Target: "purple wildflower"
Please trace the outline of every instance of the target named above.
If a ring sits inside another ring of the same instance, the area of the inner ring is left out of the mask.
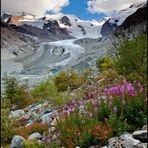
[[[113,110],[115,114],[118,110],[116,106],[115,105]]]
[[[92,104],[94,107],[97,106],[97,100],[95,99],[96,100],[92,100]]]
[[[92,113],[90,111],[89,116],[91,119],[92,117]]]

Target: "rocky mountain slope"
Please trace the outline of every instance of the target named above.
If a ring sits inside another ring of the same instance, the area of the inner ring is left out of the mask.
[[[30,46],[30,48],[26,50],[26,49],[23,48],[29,44],[33,44],[37,42],[37,38],[35,37],[30,36],[32,35],[23,34],[19,32],[17,32],[14,30],[13,29],[10,25],[2,21],[1,22],[1,55],[2,53],[1,58],[3,59],[7,59],[15,57],[26,53],[30,51],[28,50],[32,50],[34,49],[33,46]]]
[[[119,12],[120,13],[117,13],[113,16],[108,19],[103,25],[101,29],[101,32],[100,32],[102,36],[105,36],[109,34],[113,31],[117,29],[120,25],[121,27],[119,28],[125,29],[130,28],[128,27],[135,26],[137,22],[137,24],[138,24],[144,21],[146,22],[146,14],[147,4],[145,3],[140,3],[142,4],[137,4],[133,5],[135,4],[132,5],[128,8]],[[142,17],[139,17],[140,16]]]

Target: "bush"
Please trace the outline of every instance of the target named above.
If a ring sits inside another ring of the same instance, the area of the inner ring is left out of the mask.
[[[2,144],[10,143],[12,138],[11,127],[11,122],[9,118],[9,112],[10,112],[9,108],[5,108],[7,109],[1,109],[1,140]]]
[[[25,137],[23,138],[28,138],[28,136],[35,132],[40,132],[38,133],[43,134],[47,132],[48,132],[48,125],[47,124],[43,124],[36,122],[35,122],[30,125],[26,127],[22,127],[18,128],[12,127],[12,131],[13,135],[19,135]]]
[[[55,78],[53,79],[55,84],[58,89],[58,91],[63,92],[67,90],[68,90],[68,88],[71,90],[73,90],[81,86],[84,82],[84,77],[79,74],[75,72],[65,72],[64,71],[60,72],[57,76],[53,77]]]
[[[32,93],[31,91],[33,97],[37,100],[39,99],[43,99],[44,98],[49,99],[53,97],[57,96],[57,88],[54,83],[54,82],[50,80],[46,80],[48,81],[41,82],[39,85],[32,89]]]
[[[9,100],[11,105],[12,107],[12,105],[16,105],[18,108],[22,108],[28,106],[26,105],[30,105],[34,101],[31,96],[29,92],[28,86],[27,83],[23,83],[22,81],[21,85],[18,80],[15,77],[11,76],[7,76],[7,75],[3,78],[4,82],[5,90],[4,97],[2,97],[6,100]]]
[[[46,148],[47,146],[45,144],[34,141],[25,141],[23,144],[23,148]]]
[[[114,66],[119,73],[128,77],[129,75],[129,74],[133,73],[137,75],[135,76],[141,76],[139,77],[144,79],[143,80],[144,84],[146,82],[147,72],[147,35],[145,34],[140,34],[132,40],[123,39],[125,40],[117,46],[116,45],[117,51],[117,55],[114,62]],[[130,77],[131,79],[131,76]]]
[[[112,128],[113,132],[113,136],[119,136],[124,133],[128,131],[129,130],[129,126],[127,122],[126,120],[125,122],[125,117],[122,115],[118,116],[117,114],[113,113],[109,116],[108,123]]]
[[[98,87],[94,87],[90,90],[79,100],[75,98],[68,102],[63,108],[63,112],[61,113],[61,117],[58,121],[57,128],[60,134],[60,139],[65,147],[69,146],[74,147],[79,146],[83,148],[88,147],[92,145],[99,145],[100,147],[106,143],[108,139],[112,136],[118,136],[126,132],[132,132],[146,124],[147,114],[147,100],[143,100],[146,98],[146,93],[142,85],[138,81],[132,84],[124,80],[119,83],[105,86]]]
[[[96,62],[96,66],[100,72],[103,71],[104,71],[108,69],[112,68],[113,61],[111,57],[105,57],[101,59],[98,59]]]

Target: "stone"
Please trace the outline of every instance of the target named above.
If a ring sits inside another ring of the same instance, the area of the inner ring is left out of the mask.
[[[61,145],[62,143],[58,138],[55,142],[56,144]]]
[[[147,143],[141,143],[136,145],[132,148],[147,148]]]
[[[147,130],[147,124],[143,126],[142,130]]]
[[[25,140],[25,138],[21,136],[17,135],[15,135],[12,140],[11,143],[11,148],[22,148],[23,147],[23,143]]]
[[[20,109],[20,110],[11,111],[9,115],[10,120],[11,119],[14,118],[18,118],[24,115],[25,114],[24,110]]]
[[[54,141],[58,139],[58,137],[54,134],[51,139],[51,141]]]
[[[135,131],[133,134],[133,138],[138,140],[144,143],[148,142],[147,141],[147,130],[141,130],[139,131]]]
[[[122,147],[127,148],[133,148],[133,142],[129,139],[127,135],[125,134],[126,135],[122,135],[118,138],[116,137],[109,140],[110,142],[108,146],[108,148],[124,148]]]
[[[59,119],[58,115],[56,118],[54,118],[50,125],[52,126],[56,126],[57,122],[58,118]]]
[[[40,133],[37,132],[32,134],[27,138],[30,140],[40,140],[42,137]]]
[[[134,146],[140,143],[140,141],[133,138],[132,135],[133,134],[126,133],[128,134],[124,134],[119,137],[122,138],[127,139],[132,142],[133,146]]]
[[[41,119],[43,124],[46,124],[46,122],[49,126],[53,120],[53,119],[49,117],[49,114],[46,114],[42,116]]]
[[[49,133],[55,132],[56,128],[54,127],[50,127],[49,129]]]

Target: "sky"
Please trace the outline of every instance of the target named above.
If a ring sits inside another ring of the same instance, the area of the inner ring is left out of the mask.
[[[5,12],[13,14],[19,13],[23,11],[39,16],[43,17],[44,16],[46,12],[57,14],[55,13],[73,14],[85,20],[90,20],[94,19],[98,20],[105,16],[108,16],[114,12],[122,10],[128,8],[131,4],[141,2],[146,2],[146,0],[1,0],[1,12]]]
[[[84,20],[90,20],[94,19],[98,20],[105,16],[105,14],[101,13],[97,14],[99,13],[91,13],[86,9],[88,9],[88,5],[87,4],[88,0],[70,0],[70,5],[69,3],[68,7],[64,7],[62,10],[63,13],[66,14],[70,14],[68,13],[74,14]]]

